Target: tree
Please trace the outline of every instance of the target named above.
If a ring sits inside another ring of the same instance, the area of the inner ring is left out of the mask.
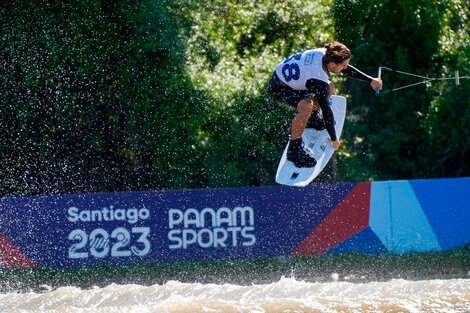
[[[353,175],[346,178],[365,179],[395,179],[429,177],[438,160],[433,152],[436,148],[429,133],[431,128],[424,126],[434,95],[432,90],[423,85],[416,88],[390,94],[381,98],[374,98],[370,91],[348,82],[344,87],[353,91],[350,103],[350,123],[345,133],[351,157],[341,161]],[[441,38],[446,35],[446,18],[443,12],[454,12],[454,1],[423,1],[399,0],[369,1],[337,0],[334,5],[336,37],[352,48],[354,57],[351,63],[357,64],[368,72],[375,72],[380,65],[432,77],[442,75],[442,69],[449,65],[443,59],[438,57],[441,52]],[[387,88],[410,83],[410,78],[402,76],[384,73],[383,79]],[[458,28],[465,27],[462,20],[454,21]],[[355,166],[362,162],[365,166]],[[465,37],[468,43],[468,33]]]
[[[430,157],[433,162],[429,170],[429,175],[435,177],[461,177],[470,175],[470,143],[468,139],[470,135],[470,106],[468,105],[470,96],[470,85],[467,79],[462,79],[459,85],[454,84],[454,80],[443,83],[433,84],[430,89],[433,99],[425,116],[423,127],[429,136]],[[442,30],[439,49],[435,57],[436,63],[436,72],[446,77],[455,76],[455,70],[459,70],[461,76],[468,76],[470,72],[470,37],[468,33],[470,10],[464,1],[446,1],[442,11]]]
[[[212,187],[250,185],[268,185],[274,183],[275,172],[282,150],[287,142],[290,124],[294,111],[270,102],[266,92],[267,84],[276,65],[286,57],[298,51],[321,46],[332,39],[333,29],[332,19],[329,13],[331,1],[314,2],[310,1],[276,1],[272,0],[254,1],[231,1],[213,1],[209,4],[198,2],[176,1],[173,7],[180,17],[187,50],[187,69],[197,89],[211,96],[213,101],[208,103],[208,119],[200,127],[201,147],[207,152],[203,154],[205,168],[201,175],[206,181],[204,185]]]
[[[1,34],[0,111],[2,193],[45,193],[188,187],[194,185],[197,179],[189,169],[200,166],[197,159],[191,158],[198,135],[197,126],[203,113],[203,95],[193,89],[184,67],[184,48],[178,36],[178,29],[169,11],[167,1],[110,1],[87,0],[78,2],[36,1],[10,1],[2,5]]]

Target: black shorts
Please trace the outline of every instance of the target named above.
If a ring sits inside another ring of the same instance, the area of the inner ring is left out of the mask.
[[[298,104],[303,98],[312,99],[314,95],[312,91],[306,90],[295,90],[291,88],[281,81],[278,77],[276,73],[274,73],[269,83],[268,91],[274,101],[284,104],[287,104],[296,109]],[[326,126],[322,116],[319,111],[314,111],[311,115],[309,119],[306,128],[313,128],[317,130],[322,130],[326,128]]]
[[[286,104],[293,107],[293,108],[297,108],[298,103],[304,98],[311,98],[312,94],[310,90],[295,90],[288,86],[283,82],[279,78],[276,73],[273,73],[272,77],[269,83],[268,90],[269,93],[274,100],[281,103]]]

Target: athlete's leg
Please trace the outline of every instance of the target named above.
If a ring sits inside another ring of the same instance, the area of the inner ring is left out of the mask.
[[[302,98],[297,104],[297,108],[298,114],[294,117],[292,121],[291,132],[291,136],[287,153],[287,160],[293,162],[296,167],[313,167],[316,165],[316,161],[313,156],[309,155],[304,149],[302,139],[302,135],[309,119],[312,113],[313,107],[313,101],[306,98]]]
[[[329,97],[330,97],[335,94],[336,89],[335,88],[335,84],[333,82],[329,81]],[[313,111],[319,111],[320,107],[318,100],[315,96],[313,99]]]
[[[305,151],[303,146],[301,137],[313,109],[313,102],[306,97],[306,90],[295,90],[280,83],[279,79],[274,74],[268,89],[274,101],[288,105],[289,107],[296,108],[298,112],[297,115],[293,118],[291,128],[291,137],[289,142],[287,154],[286,156],[289,161],[293,162],[296,167],[314,167],[317,161]]]
[[[313,112],[318,112],[320,108],[319,102],[315,96],[312,101],[306,98],[301,99],[297,106],[298,113],[292,121],[291,134],[291,139],[295,140],[300,138]],[[330,81],[329,84],[329,96],[333,95],[335,92],[335,87],[334,83]]]
[[[314,107],[314,102],[306,98],[302,98],[298,104],[297,107],[298,114],[294,117],[292,121],[291,132],[291,140],[295,140],[301,138],[302,134],[313,111]]]
[[[335,84],[331,81],[329,81],[329,95],[330,97],[335,94],[336,89],[335,88]]]
[[[306,127],[311,128],[313,128],[317,130],[321,130],[325,129],[325,124],[323,119],[320,113],[319,114],[320,106],[320,105],[316,96],[313,99],[313,110]],[[335,87],[334,83],[330,81],[329,84],[329,96],[331,97],[335,92]]]

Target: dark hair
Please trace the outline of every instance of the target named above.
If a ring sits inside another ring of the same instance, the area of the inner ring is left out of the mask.
[[[345,45],[339,42],[335,42],[337,41],[325,45],[326,51],[325,57],[325,61],[327,64],[331,62],[335,63],[336,64],[340,64],[344,62],[346,60],[350,59],[352,55],[350,49]]]

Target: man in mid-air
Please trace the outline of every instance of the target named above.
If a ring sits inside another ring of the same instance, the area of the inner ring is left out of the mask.
[[[287,153],[287,160],[293,162],[296,167],[312,167],[316,166],[316,160],[303,149],[302,136],[305,127],[312,127],[318,130],[327,129],[333,147],[336,151],[340,147],[340,142],[336,135],[334,124],[334,116],[329,104],[329,98],[335,91],[335,86],[329,79],[329,73],[342,73],[350,77],[369,82],[373,90],[382,89],[382,81],[378,78],[373,78],[365,74],[349,64],[352,53],[344,44],[338,42],[328,43],[325,47],[294,54],[281,62],[276,68],[268,87],[269,93],[275,101],[297,109],[298,113],[292,121],[289,145]]]

